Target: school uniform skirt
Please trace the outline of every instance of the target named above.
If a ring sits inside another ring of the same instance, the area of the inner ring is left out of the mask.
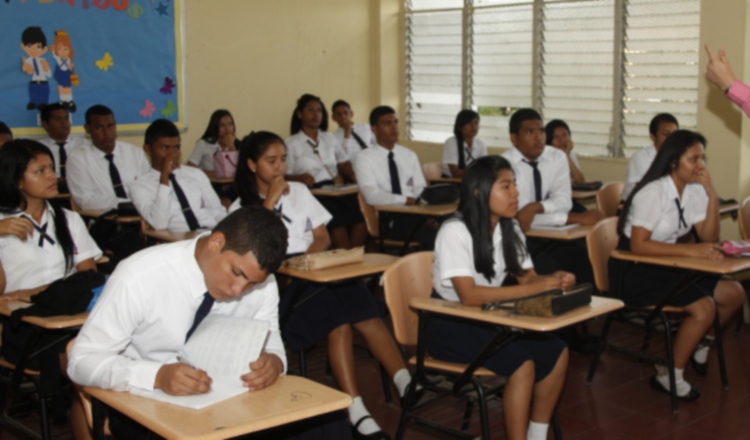
[[[326,209],[332,215],[332,219],[327,225],[328,231],[343,227],[349,227],[357,224],[364,223],[364,219],[361,213],[359,206],[358,197],[356,194],[337,197],[316,196],[316,198]],[[319,188],[325,185],[331,185],[334,183],[331,179],[314,184],[313,188]]]
[[[311,347],[324,338],[333,330],[344,324],[354,324],[384,315],[385,307],[381,301],[376,300],[362,281],[330,285],[314,283],[303,284],[301,280],[294,280],[282,290],[279,308],[280,312],[282,334],[288,347],[294,351],[304,350]]]
[[[436,359],[449,362],[464,363],[471,363],[497,333],[494,328],[473,323],[435,316],[431,316],[428,326],[426,345],[429,354]],[[500,376],[509,377],[524,363],[530,360],[534,362],[535,374],[535,382],[539,382],[550,374],[566,346],[564,342],[553,335],[546,333],[524,333],[491,356],[483,366]],[[433,297],[441,298],[437,293],[433,292]]]
[[[610,283],[610,289],[615,293],[619,292],[619,296],[628,306],[650,306],[660,304],[672,291],[675,285],[681,282],[687,274],[685,270],[655,265],[623,261],[611,258],[608,263]],[[705,297],[712,296],[717,284],[721,277],[717,275],[704,274],[676,296],[670,299],[667,304],[680,307],[689,305]],[[626,235],[619,238],[618,250],[630,250],[630,241]]]

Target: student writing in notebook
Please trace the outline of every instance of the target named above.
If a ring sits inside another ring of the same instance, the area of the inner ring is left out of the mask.
[[[472,110],[468,109],[464,109],[459,112],[456,117],[453,130],[454,136],[446,140],[443,146],[443,174],[449,176],[458,178],[463,177],[465,168],[475,160],[479,158],[487,155],[487,148],[484,142],[477,137],[480,119],[479,114]]]
[[[545,277],[537,274],[524,244],[523,234],[514,218],[519,207],[519,191],[516,187],[513,169],[505,157],[489,156],[478,159],[468,167],[461,185],[461,199],[457,214],[442,225],[437,237],[432,268],[434,297],[474,306],[489,302],[521,298],[553,289],[568,288],[575,284],[575,276],[566,272],[556,272]],[[525,333],[516,340],[503,347],[489,358],[483,366],[508,379],[502,396],[507,439],[545,440],[551,418],[564,384],[568,361],[568,352],[564,342],[551,335],[540,333]],[[427,350],[437,359],[451,362],[470,363],[497,334],[494,328],[433,316],[428,327]],[[516,278],[518,286],[502,286],[506,277]]]
[[[331,107],[332,119],[340,126],[333,134],[339,142],[348,156],[352,164],[358,153],[376,143],[369,124],[365,123],[354,123],[354,114],[348,102],[341,100],[336,100]]]

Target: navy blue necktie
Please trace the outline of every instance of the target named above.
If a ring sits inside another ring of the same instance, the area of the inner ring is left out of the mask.
[[[388,153],[389,171],[392,189],[393,194],[401,195],[402,193],[399,176],[398,169],[395,162],[394,158],[394,154],[392,151]]]
[[[524,160],[522,160],[533,168],[533,175],[535,195],[535,202],[542,202],[542,179],[541,174],[538,168],[538,161],[531,162]]]
[[[67,154],[65,148],[66,142],[56,142],[56,143],[59,147],[60,162],[59,165],[61,176],[63,179],[66,175],[65,174],[65,167],[67,160]]]
[[[109,162],[109,172],[112,184],[117,197],[126,199],[127,195],[123,186],[119,172],[116,166],[113,161],[114,157],[112,153],[104,155]]]
[[[202,321],[209,313],[211,309],[214,302],[214,298],[207,292],[205,292],[203,300],[196,312],[195,316],[194,321],[191,327],[188,331],[186,335],[185,341],[187,342],[192,334]]]
[[[274,208],[274,214],[276,214],[276,216],[281,218],[286,221],[290,224],[292,224],[292,220],[290,218],[283,214],[283,204],[280,204],[278,208]]]
[[[684,217],[684,209],[681,205],[679,198],[674,198],[675,202],[677,206],[679,216],[678,225],[678,229],[684,226],[685,228],[689,227]]]
[[[41,226],[37,226],[37,224],[32,220],[30,216],[26,215],[22,215],[26,218],[31,222],[36,231],[40,233],[38,244],[39,248],[43,248],[45,239],[52,245],[55,245],[55,240],[46,232],[48,227],[48,222]]]
[[[184,192],[181,187],[177,182],[175,174],[169,174],[169,180],[171,181],[173,189],[176,195],[181,207],[182,212],[188,224],[190,230],[194,231],[200,228],[200,225],[194,213],[191,208],[187,199]]]
[[[355,133],[353,129],[352,129],[351,133],[354,138],[361,148],[361,149],[365,149],[368,147],[367,146],[360,136]]]
[[[314,142],[308,139],[307,142],[312,148],[314,153],[320,157],[319,148],[318,150],[319,142]]]

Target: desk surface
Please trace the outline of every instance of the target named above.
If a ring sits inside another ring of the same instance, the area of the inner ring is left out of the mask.
[[[331,197],[338,197],[355,194],[359,193],[359,188],[355,185],[353,186],[349,185],[345,185],[351,187],[343,188],[320,188],[310,189],[311,193],[316,196]]]
[[[29,316],[23,316],[22,321],[35,325],[44,329],[48,329],[52,330],[76,327],[83,325],[88,316],[89,312],[86,312],[74,315],[64,315],[47,317]],[[10,302],[0,302],[0,315],[10,316],[11,312],[17,309],[28,307],[32,304],[18,301],[12,301]]]
[[[719,205],[719,211],[720,215],[729,214],[730,214],[739,210],[739,203],[733,202],[732,203],[728,203],[722,204]]]
[[[78,213],[84,217],[97,218],[106,213],[109,210],[82,210]],[[126,223],[141,222],[141,217],[139,216],[123,216],[115,218],[118,223]],[[107,219],[111,219],[111,217],[107,217]]]
[[[434,216],[443,216],[452,214],[458,209],[458,202],[448,204],[430,205],[426,204],[414,205],[378,205],[374,206],[375,210],[379,212],[408,214]]]
[[[235,179],[233,178],[220,178],[209,176],[209,179],[211,183],[220,184],[228,184],[233,183]]]
[[[146,229],[141,230],[145,236],[155,239],[159,241],[168,243],[192,239],[205,232],[201,230],[195,231],[178,232],[165,229],[162,230]]]
[[[138,422],[159,435],[168,438],[212,440],[228,438],[255,432],[346,408],[351,404],[352,400],[349,395],[301,377],[293,376],[281,376],[271,387],[255,392],[248,392],[200,410],[195,410],[165,403],[127,393],[88,387],[84,391],[109,406]]]
[[[435,177],[437,178],[432,178],[428,179],[430,183],[460,183],[462,182],[462,178],[450,177]]]
[[[488,323],[534,331],[553,331],[622,308],[625,304],[620,300],[596,296],[592,296],[592,301],[590,305],[576,309],[559,316],[550,318],[514,315],[508,311],[503,310],[483,311],[479,306],[468,306],[455,302],[431,298],[412,298],[410,302],[411,307],[421,310],[475,320]]]
[[[628,251],[615,250],[609,255],[614,258],[622,260],[652,264],[717,274],[727,275],[750,270],[750,258],[742,258],[726,257],[721,260],[714,260],[692,257],[673,257],[675,256],[664,257],[646,256],[636,255]]]
[[[588,190],[584,191],[580,190],[573,190],[572,193],[572,198],[578,200],[586,199],[591,198],[596,196],[597,191],[595,190]]]
[[[278,269],[277,273],[312,282],[323,283],[333,282],[356,278],[381,273],[387,269],[400,258],[391,255],[375,253],[366,253],[362,262],[333,267],[319,270],[307,271],[282,266]]]
[[[535,229],[533,227],[525,232],[526,237],[540,238],[567,241],[584,238],[592,228],[594,226],[586,226],[580,225],[573,228],[557,230],[553,229]]]

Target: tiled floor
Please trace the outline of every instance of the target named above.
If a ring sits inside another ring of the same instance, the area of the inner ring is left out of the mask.
[[[680,403],[680,414],[671,414],[668,395],[652,391],[648,383],[654,367],[611,352],[605,353],[591,387],[583,383],[592,356],[572,354],[566,385],[559,407],[559,412],[564,438],[568,440],[637,440],[645,439],[666,440],[750,440],[747,420],[750,416],[750,326],[745,326],[740,334],[734,332],[734,322],[725,333],[725,346],[730,387],[727,391],[721,389],[716,354],[711,354],[709,372],[706,377],[697,376],[689,367],[685,378],[701,390],[702,396],[697,402]],[[395,403],[391,409],[386,406],[383,392],[379,379],[377,362],[358,350],[358,375],[364,401],[380,425],[391,434],[395,433],[400,413],[399,404]],[[426,417],[458,427],[464,407],[459,399],[449,398],[439,403],[425,405],[422,411]],[[308,356],[308,372],[312,378],[333,386],[333,380],[325,374],[325,348],[317,347]],[[611,333],[611,340],[626,345],[637,346],[640,342],[640,332],[614,324]],[[500,401],[495,400],[490,402],[492,438],[505,439]],[[453,438],[409,424],[405,438],[415,440]],[[55,440],[70,439],[71,435],[67,426],[56,426],[53,431]],[[0,439],[22,438],[0,426]],[[478,416],[474,415],[470,429],[472,433],[479,435]],[[662,349],[661,341],[657,337],[651,350],[655,353]],[[290,355],[290,365],[296,366],[296,355]],[[595,334],[600,322],[589,326]],[[36,423],[35,416],[29,416],[29,423]]]

